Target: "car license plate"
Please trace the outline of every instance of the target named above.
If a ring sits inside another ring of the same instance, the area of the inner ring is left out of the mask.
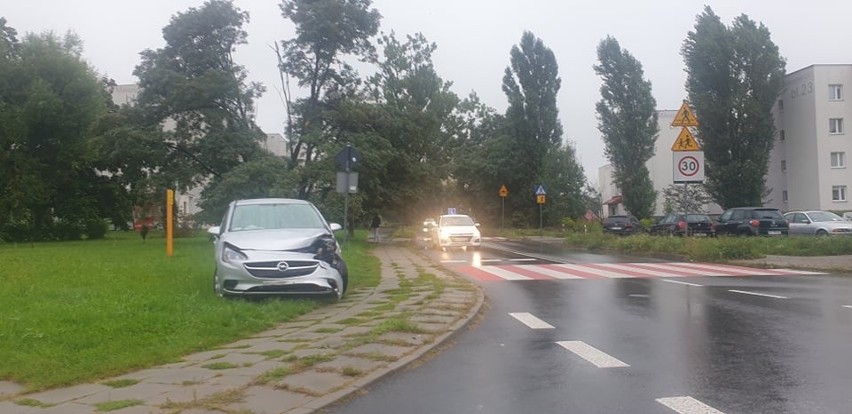
[[[697,237],[704,237],[708,235],[705,233],[695,233],[694,235]]]
[[[623,228],[619,227],[613,227],[610,229],[615,230],[620,230]]]
[[[768,231],[768,234],[771,235],[781,235],[781,231]]]

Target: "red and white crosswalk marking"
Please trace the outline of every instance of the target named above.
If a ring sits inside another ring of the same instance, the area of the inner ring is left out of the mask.
[[[506,265],[484,266],[462,266],[458,269],[464,274],[476,279],[498,281],[504,280],[519,281],[563,279],[611,279],[634,278],[663,278],[705,276],[764,276],[805,275],[824,274],[819,272],[787,269],[761,269],[723,264],[703,263],[669,262],[671,263],[602,263],[568,264]]]

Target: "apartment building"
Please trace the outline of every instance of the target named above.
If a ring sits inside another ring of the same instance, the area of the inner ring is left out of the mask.
[[[821,64],[808,66],[785,76],[785,87],[773,110],[776,129],[775,145],[771,154],[766,186],[772,190],[765,204],[782,210],[815,209],[842,211],[852,211],[849,190],[852,186],[852,172],[849,168],[849,157],[852,152],[852,131],[848,130],[852,114],[852,101],[846,96],[852,86],[852,64]]]

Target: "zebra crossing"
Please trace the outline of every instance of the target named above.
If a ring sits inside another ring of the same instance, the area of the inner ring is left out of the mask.
[[[677,278],[699,276],[768,276],[813,275],[825,273],[790,269],[760,269],[741,266],[712,263],[678,262],[667,262],[665,263],[616,263],[552,264],[520,264],[475,266],[469,265],[460,266],[458,270],[462,273],[475,279],[486,281],[516,281],[578,279],[614,279],[637,278]]]

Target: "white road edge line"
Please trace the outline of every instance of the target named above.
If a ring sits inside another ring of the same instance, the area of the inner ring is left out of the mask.
[[[682,397],[660,398],[656,399],[657,402],[681,414],[724,414],[724,413],[699,401],[692,397],[688,396]]]
[[[703,285],[693,283],[685,282],[677,280],[667,279],[661,279],[662,281],[671,283],[675,283],[690,286],[701,287],[705,286]]]
[[[739,290],[729,290],[729,292],[744,294],[758,296],[771,298],[780,299],[789,299],[788,297],[782,296],[752,292]]]
[[[532,329],[556,329],[551,325],[529,313],[522,312],[520,313],[509,313],[509,315],[516,319],[527,326]]]
[[[593,347],[581,341],[558,341],[557,344],[561,346],[600,368],[630,367],[629,365]]]

